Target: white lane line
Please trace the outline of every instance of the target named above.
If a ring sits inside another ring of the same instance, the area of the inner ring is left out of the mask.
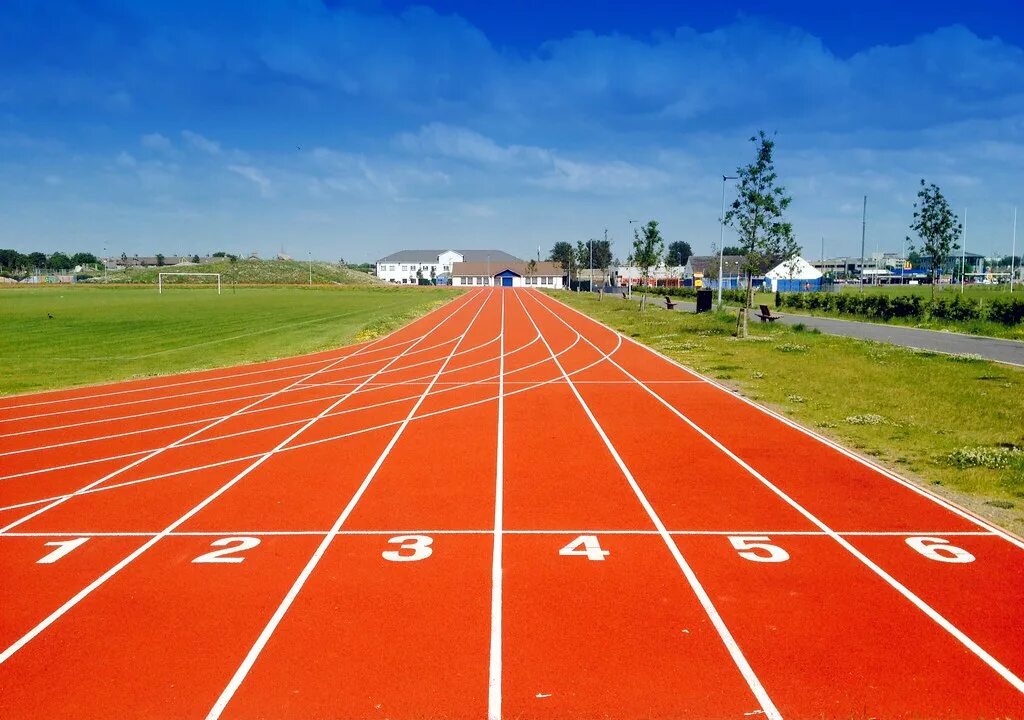
[[[511,291],[499,290],[501,297],[501,322],[497,406],[497,431],[496,452],[494,526],[491,575],[492,586],[491,593],[488,696],[488,720],[501,720],[502,696],[502,609],[503,587],[503,533],[504,455],[504,426],[505,310],[506,293]]]
[[[728,652],[766,716],[772,720],[781,720],[781,715],[744,655],[711,599],[634,477],[603,428],[553,352],[518,293],[517,298],[528,318],[540,334],[552,357],[567,381],[570,389],[617,465],[678,565],[697,598],[719,635]],[[583,337],[600,354],[600,349]],[[570,330],[579,334],[577,330],[565,323]],[[610,356],[607,361],[616,363]]]
[[[155,536],[110,568],[54,611],[0,654],[0,666],[27,644],[77,605],[108,580],[130,564],[158,542],[190,519],[233,487],[245,477],[319,420],[319,416],[310,421],[276,446],[271,450],[263,454],[255,461],[168,526],[159,534]],[[468,300],[434,326],[434,332],[450,320],[480,294],[469,295]],[[423,334],[417,341],[391,360],[388,366],[400,360],[405,352],[428,336]],[[340,404],[353,394],[354,390],[339,398],[334,405]],[[324,414],[335,406],[331,405]]]
[[[188,434],[166,445],[139,453],[143,456],[79,488],[74,492],[62,496],[16,520],[0,527],[0,535],[62,504],[72,498],[84,493],[170,449],[190,444],[188,441],[251,408],[288,390],[289,385],[259,399],[226,416],[219,418]],[[356,356],[374,347],[374,342],[363,346],[304,377],[307,379],[327,370],[350,357]],[[346,395],[346,398],[357,391],[353,390]],[[383,340],[389,336],[383,336],[378,340]]]
[[[1024,693],[1024,681],[1016,675],[937,611],[925,602],[906,586],[883,569],[841,535],[791,497],[736,454],[652,389],[636,378],[611,357],[608,361],[685,423],[711,443],[733,461],[861,562],[886,583],[953,637],[1020,692]],[[537,303],[567,327],[573,327],[542,303]],[[585,342],[591,342],[584,337]]]
[[[501,529],[501,535],[529,535],[574,536],[583,535],[644,536],[661,536],[660,530],[577,528],[573,529]],[[831,537],[820,529],[806,532],[762,529],[706,530],[668,530],[669,535],[718,537],[722,536]],[[322,536],[331,534],[331,530],[241,530],[195,531],[178,531],[166,533],[166,537],[278,536]],[[448,529],[399,528],[395,529],[341,530],[332,534],[341,536],[351,535],[362,536],[389,536],[414,534],[433,535],[494,535],[494,529]],[[160,531],[145,532],[139,531],[116,532],[110,531],[91,532],[62,530],[53,532],[23,532],[13,531],[0,537],[0,541],[5,538],[92,537],[150,537],[161,535]],[[876,537],[899,538],[922,536],[963,537],[997,537],[992,533],[981,531],[966,531],[950,532],[930,530],[910,531],[871,531],[837,532],[844,537]]]
[[[212,463],[145,477],[130,481],[95,488],[79,493],[84,495],[126,487],[158,479],[190,473],[258,457],[260,453],[255,453]],[[282,453],[305,448],[379,430],[398,425],[401,421],[393,421],[294,445],[281,449]],[[422,420],[443,414],[464,409],[496,400],[496,396],[492,395],[481,399],[434,411],[417,416],[414,421]],[[0,507],[0,511],[22,508],[72,496],[74,492]],[[504,393],[507,397],[530,391],[549,384],[553,384],[564,381],[552,378]],[[273,428],[278,426],[271,426],[215,437],[208,440],[199,440],[178,447],[184,447]],[[569,373],[573,375],[584,372],[607,358],[608,354],[603,354],[598,359]],[[1,480],[36,474],[63,468],[50,468],[44,470],[30,471],[14,476],[0,477]],[[324,417],[336,417],[344,412],[356,412],[369,408],[364,406],[346,411],[331,413]],[[375,407],[411,400],[414,396],[368,406]],[[557,353],[560,356],[573,348],[581,340],[578,336],[571,345]],[[451,389],[443,389],[434,393],[435,397]],[[535,364],[548,362],[547,358]],[[612,353],[620,347],[620,341]],[[467,386],[476,384],[470,381]],[[283,426],[297,423],[284,423]],[[86,462],[99,462],[102,459]]]
[[[346,506],[333,524],[329,532],[318,546],[284,597],[207,715],[207,720],[215,720],[220,717],[235,694],[308,579],[349,517],[408,426],[411,420],[429,393],[432,386],[427,386],[415,404],[383,450]],[[484,300],[435,375],[439,377],[491,298],[486,295]]]

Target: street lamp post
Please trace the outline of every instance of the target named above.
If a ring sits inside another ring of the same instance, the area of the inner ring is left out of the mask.
[[[309,280],[309,285],[312,286],[312,266],[311,251],[308,251],[308,258]]]
[[[717,303],[719,307],[722,305],[723,299],[722,290],[724,266],[724,226],[725,204],[725,197],[726,181],[738,179],[737,176],[730,176],[722,175],[722,207],[720,219],[720,240],[719,247],[720,251],[718,279],[717,284],[718,284]]]
[[[1017,207],[1014,208],[1013,219],[1012,248],[1011,253],[1010,280],[1010,286],[1009,290],[1012,295],[1013,290],[1015,269],[1016,249],[1016,239],[1017,217]]]

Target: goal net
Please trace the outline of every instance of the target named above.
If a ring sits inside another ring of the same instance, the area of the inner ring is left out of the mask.
[[[178,272],[162,272],[158,274],[158,292],[162,294],[165,285],[184,284],[192,285],[197,284],[216,285],[217,293],[221,294],[221,273],[200,273]]]

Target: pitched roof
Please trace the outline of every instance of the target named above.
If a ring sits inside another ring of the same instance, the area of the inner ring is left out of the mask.
[[[421,249],[419,250],[403,250],[393,253],[378,260],[377,263],[436,263],[441,254],[448,251],[448,249]],[[486,262],[489,256],[492,262],[523,262],[518,258],[501,250],[455,249],[454,252],[461,254],[466,262]]]
[[[708,273],[709,269],[714,273],[718,272],[719,259],[719,255],[710,255],[708,256],[692,256],[689,258],[688,265],[693,272]],[[742,272],[743,268],[744,256],[740,255],[724,255],[722,259],[723,272],[728,275]]]
[[[528,263],[520,260],[512,262],[497,262],[492,258],[491,262],[470,262],[454,263],[451,273],[454,276],[494,276],[507,269],[521,276],[526,276]],[[536,263],[536,269],[531,276],[554,276],[561,277],[564,273],[560,266],[552,262],[545,261]]]

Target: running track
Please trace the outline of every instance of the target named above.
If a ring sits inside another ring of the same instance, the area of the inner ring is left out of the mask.
[[[746,718],[1024,718],[1024,542],[720,388],[534,290],[483,289],[470,292],[388,337],[338,350],[263,364],[0,400],[0,718]]]

